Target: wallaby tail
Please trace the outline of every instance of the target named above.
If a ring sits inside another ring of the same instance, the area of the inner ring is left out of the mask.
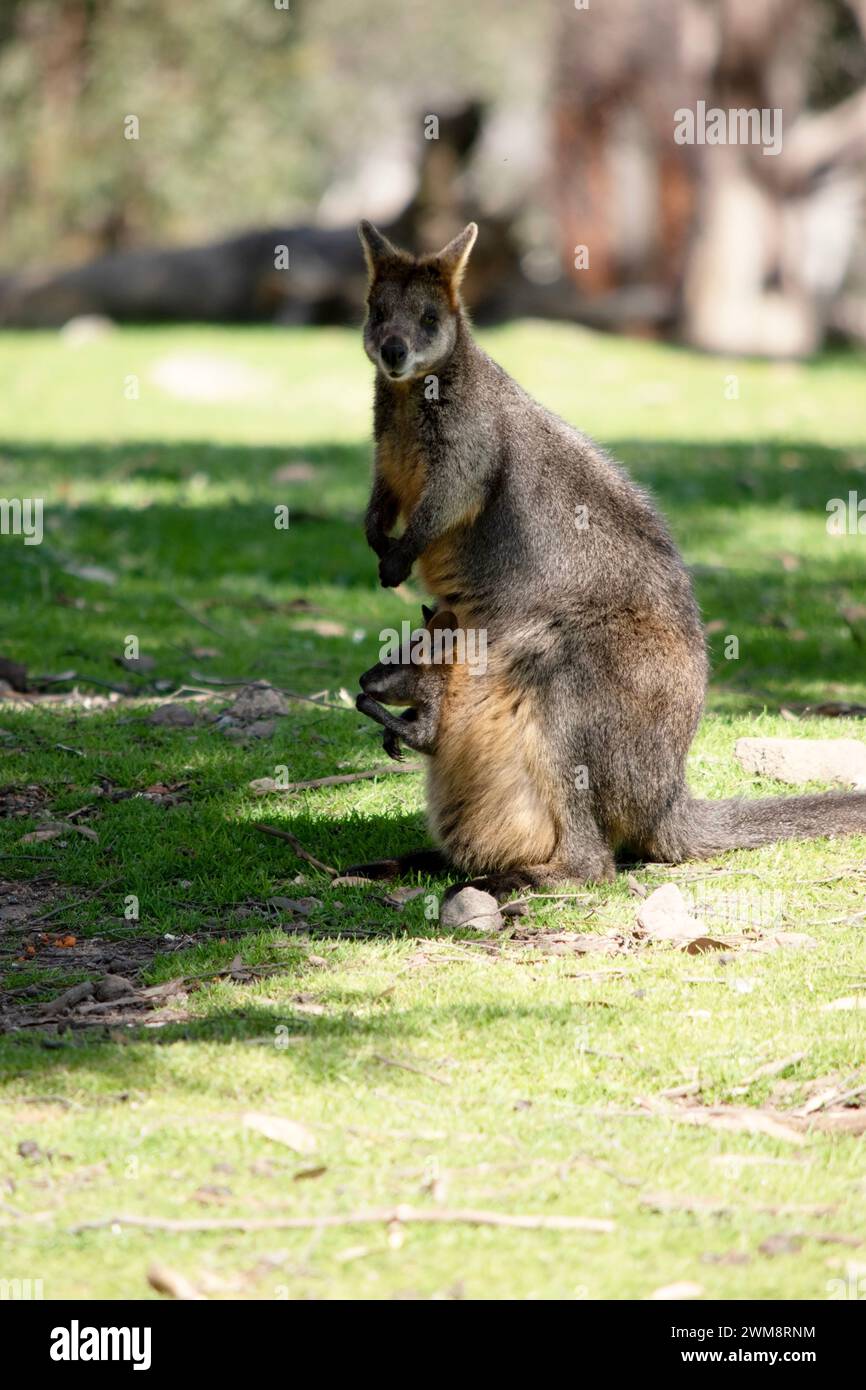
[[[754,800],[738,798],[710,801],[687,798],[674,806],[653,834],[651,849],[653,856],[663,861],[675,863],[708,857],[729,850],[758,847],[784,840],[803,840],[831,835],[866,834],[866,792],[835,792],[792,797],[778,797]]]

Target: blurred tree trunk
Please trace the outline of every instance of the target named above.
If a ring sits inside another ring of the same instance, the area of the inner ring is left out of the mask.
[[[866,65],[863,60],[866,0],[659,0],[650,8],[635,0],[613,0],[609,5],[563,16],[555,53],[552,113],[553,188],[562,263],[581,297],[581,317],[619,327],[673,328],[689,342],[711,351],[791,356],[813,352],[833,329],[856,335],[866,321],[866,301],[846,292],[846,279],[862,240],[866,178]],[[698,100],[710,111],[781,112],[781,151],[767,155],[760,143],[675,143],[676,112],[697,109]],[[816,84],[824,101],[842,98],[827,110],[813,111],[810,104]],[[579,246],[587,246],[588,265],[574,264]]]

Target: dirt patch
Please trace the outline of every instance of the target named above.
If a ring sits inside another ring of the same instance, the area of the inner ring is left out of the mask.
[[[191,993],[218,979],[244,984],[290,969],[285,963],[276,965],[246,966],[238,955],[228,966],[199,975],[179,976],[157,985],[145,986],[135,980],[131,974],[93,971],[92,975],[46,1000],[28,999],[26,990],[8,993],[0,1002],[0,1033],[15,1033],[31,1030],[50,1035],[67,1031],[97,1028],[101,1030],[162,1027],[166,1024],[189,1021],[195,1015],[185,1007]],[[183,941],[185,947],[194,944],[191,938]]]
[[[45,788],[37,784],[19,786],[8,784],[0,788],[0,818],[29,817],[36,815],[48,801],[49,794]]]
[[[0,937],[6,926],[23,924],[49,910],[62,899],[65,891],[67,897],[73,896],[54,880],[40,877],[23,880],[10,880],[0,879]]]
[[[153,1004],[142,993],[140,983],[143,973],[160,957],[177,953],[214,939],[245,935],[242,931],[233,932],[221,926],[215,931],[184,933],[167,942],[162,936],[128,932],[117,938],[97,935],[82,937],[58,925],[64,915],[54,909],[75,902],[77,890],[83,900],[84,892],[48,879],[38,878],[27,880],[0,880],[0,968],[6,976],[26,972],[37,976],[26,985],[4,988],[0,994],[0,1034],[35,1025],[47,993],[55,996],[60,988],[57,977],[93,983],[95,989],[106,976],[127,978],[140,998],[132,1013],[153,1009]],[[105,1010],[106,1018],[91,1020],[112,1023],[129,1017],[130,1010]],[[56,1021],[45,1031],[58,1031]]]

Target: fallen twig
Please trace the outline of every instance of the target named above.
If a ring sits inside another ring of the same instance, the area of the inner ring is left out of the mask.
[[[775,1077],[804,1059],[806,1052],[797,1052],[776,1061],[762,1065],[736,1085],[733,1089],[735,1093],[747,1089],[759,1080]]]
[[[424,770],[419,763],[402,766],[391,765],[353,773],[331,775],[319,778],[294,782],[283,786],[275,785],[274,792],[288,793],[328,786],[348,784],[381,776],[419,772]]]
[[[357,712],[354,705],[329,702],[314,696],[308,696],[279,686],[280,693],[289,699],[310,703],[318,707],[341,712],[356,714]]]
[[[608,1234],[616,1229],[612,1220],[561,1215],[514,1215],[479,1209],[415,1208],[399,1204],[395,1207],[363,1209],[347,1214],[328,1214],[317,1216],[268,1219],[218,1218],[196,1220],[123,1215],[82,1223],[69,1229],[72,1234],[118,1226],[125,1226],[173,1232],[237,1231],[244,1233],[267,1230],[292,1229],[319,1229],[371,1224],[459,1224],[529,1230],[572,1230]]]
[[[866,1082],[860,1081],[856,1085],[843,1089],[834,1087],[810,1099],[794,1113],[799,1116],[809,1116],[832,1107],[843,1107],[851,1100],[859,1099],[866,1091]],[[852,1076],[852,1081],[857,1079]]]
[[[452,1084],[449,1079],[440,1077],[420,1067],[377,1053],[374,1057],[376,1061],[383,1065],[404,1070],[424,1077],[444,1086]]]
[[[339,876],[339,871],[333,867],[326,864],[311,854],[291,832],[262,823],[255,823],[254,828],[261,832],[283,839],[291,845],[298,857],[330,876],[335,877]]]

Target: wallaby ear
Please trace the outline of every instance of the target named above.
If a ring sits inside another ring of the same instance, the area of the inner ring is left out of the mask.
[[[434,615],[434,609],[422,603],[422,613],[425,623],[428,624]]]
[[[458,630],[458,622],[455,613],[451,610],[446,610],[442,611],[437,611],[434,615],[430,627],[430,631],[443,630]]]
[[[369,274],[372,280],[383,262],[402,258],[400,253],[374,225],[366,220],[362,220],[358,226],[358,230]]]
[[[471,222],[435,257],[452,288],[456,290],[462,281],[467,263],[478,233],[477,223]]]

